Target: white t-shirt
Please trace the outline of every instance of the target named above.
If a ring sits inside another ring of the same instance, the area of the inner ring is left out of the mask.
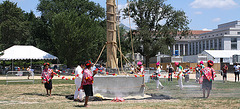
[[[239,67],[240,67],[239,65],[235,65],[235,67],[234,65],[235,71],[239,71]]]
[[[77,76],[75,80],[75,84],[80,84],[81,84],[82,76],[82,71],[83,69],[78,65],[76,69],[75,70],[75,76],[78,75],[80,76]],[[81,83],[79,83],[79,82],[80,82]]]

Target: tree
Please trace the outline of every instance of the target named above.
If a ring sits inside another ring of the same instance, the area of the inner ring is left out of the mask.
[[[50,31],[50,36],[52,44],[55,48],[55,54],[59,57],[60,61],[65,63],[68,67],[72,67],[81,61],[89,60],[90,59],[95,60],[97,57],[106,41],[106,23],[104,20],[105,14],[104,9],[100,5],[93,2],[89,2],[89,0],[71,0],[73,1],[65,0],[40,0],[40,3],[37,8],[42,14],[42,18],[46,19],[46,24]]]
[[[74,65],[76,65],[78,61],[74,61],[77,60],[83,60],[81,61],[88,59],[96,59],[104,43],[100,43],[105,39],[105,33],[104,29],[100,26],[99,27],[98,22],[93,20],[94,19],[89,19],[89,17],[84,15],[78,16],[77,12],[71,11],[73,12],[62,12],[53,16],[51,31],[52,31],[52,38],[53,42],[56,46],[57,51],[59,56],[64,63],[71,67]]]
[[[133,34],[134,46],[134,51],[139,53],[145,57],[146,61],[146,65],[148,68],[149,64],[149,60],[150,58],[155,56],[159,51],[163,53],[163,52],[167,53],[168,51],[168,46],[170,46],[174,43],[174,39],[173,36],[176,36],[179,32],[183,35],[187,34],[189,29],[188,25],[189,21],[186,16],[184,11],[178,10],[174,10],[174,8],[170,5],[163,3],[167,0],[131,0],[131,2],[129,8],[129,14],[128,12],[128,8],[124,8],[124,14],[125,18],[130,15],[130,16],[136,24],[138,28],[137,27],[137,32],[134,36]]]
[[[29,23],[25,20],[24,15],[24,11],[22,11],[22,9],[17,7],[17,4],[9,1],[3,1],[2,5],[1,3],[0,6],[0,32],[1,30],[0,43],[2,44],[2,48],[4,49],[14,45],[17,44],[26,44],[26,39],[30,36],[29,27],[28,29]]]

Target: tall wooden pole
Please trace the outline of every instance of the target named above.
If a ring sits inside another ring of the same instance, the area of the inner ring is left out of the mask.
[[[113,46],[117,43],[116,40],[116,5],[115,0],[107,0],[106,4],[107,8],[107,67],[113,68],[117,68],[118,64],[117,66],[118,61],[117,56],[117,50],[115,46]]]

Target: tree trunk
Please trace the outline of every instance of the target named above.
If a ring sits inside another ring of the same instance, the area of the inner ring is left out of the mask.
[[[146,68],[150,67],[149,66],[149,58],[150,60],[149,56],[146,56]]]

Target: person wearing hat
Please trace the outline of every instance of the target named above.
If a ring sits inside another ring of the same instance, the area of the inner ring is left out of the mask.
[[[157,69],[155,73],[156,73],[156,80],[155,78],[156,81],[157,89],[159,89],[159,85],[160,85],[162,90],[164,87],[161,83],[160,81],[161,71],[160,63],[158,61],[156,64]]]
[[[183,89],[182,77],[183,67],[181,65],[180,66],[178,62],[175,62],[175,66],[177,67],[176,71],[178,71],[177,74],[178,72],[177,76],[178,84],[181,90]]]
[[[144,69],[142,65],[142,62],[140,61],[136,64],[138,65],[137,68],[137,73],[140,74],[144,74]]]
[[[201,70],[201,72],[203,76],[202,88],[203,90],[203,98],[205,98],[205,90],[207,90],[207,99],[209,97],[210,91],[212,88],[212,80],[214,80],[215,76],[215,70],[211,67],[214,65],[213,61],[209,60],[207,63],[208,66]]]
[[[75,82],[76,88],[74,96],[74,101],[83,101],[83,94],[84,96],[83,91],[82,89],[78,90],[81,85],[82,77],[82,72],[84,67],[84,63],[81,63],[76,67],[75,72],[75,77],[76,75]]]
[[[88,102],[89,96],[93,96],[93,90],[92,86],[93,82],[94,78],[93,80],[94,75],[98,74],[97,73],[97,69],[93,71],[93,74],[91,70],[92,64],[92,62],[90,60],[86,62],[85,65],[86,68],[83,70],[83,74],[81,86],[79,89],[83,89],[85,93],[85,100],[84,107],[88,107]]]
[[[42,79],[42,84],[43,82],[46,89],[47,95],[49,94],[51,96],[52,85],[53,71],[53,70],[49,68],[50,64],[48,63],[44,63],[44,71],[43,69],[41,77]],[[48,89],[49,91],[51,93],[48,93]]]

